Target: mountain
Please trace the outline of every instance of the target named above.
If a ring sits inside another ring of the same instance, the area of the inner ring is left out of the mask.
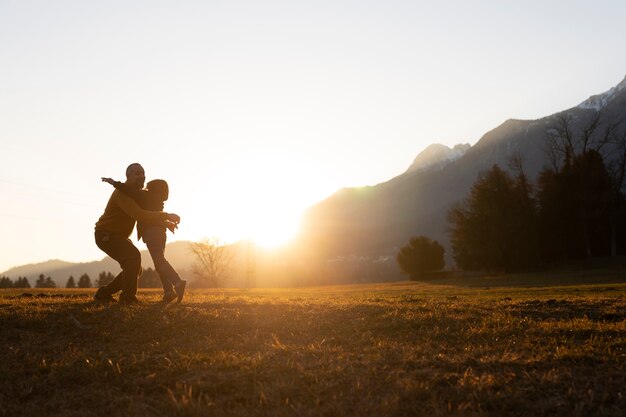
[[[497,164],[504,169],[508,168],[511,157],[522,157],[524,171],[531,180],[549,163],[545,150],[548,130],[554,126],[560,116],[570,117],[574,129],[578,129],[601,109],[604,120],[616,120],[626,115],[626,77],[622,82],[605,93],[590,97],[577,106],[559,113],[535,120],[522,120],[510,119],[483,135],[474,146],[460,145],[452,149],[441,145],[432,145],[419,154],[411,166],[402,174],[386,182],[372,186],[342,189],[309,209],[304,216],[303,226],[299,241],[302,247],[311,248],[319,259],[332,260],[336,263],[350,259],[369,259],[373,268],[374,260],[383,258],[393,262],[399,247],[405,245],[411,236],[425,235],[437,240],[446,248],[447,262],[451,261],[447,232],[446,214],[451,207],[465,197],[480,173]]]
[[[57,260],[52,260],[44,262],[15,267],[1,273],[0,276],[6,276],[15,281],[19,277],[26,276],[33,287],[40,274],[51,277],[59,287],[64,287],[69,277],[72,276],[77,280],[82,274],[87,273],[94,284],[98,276],[102,272],[110,272],[116,275],[121,271],[118,263],[106,255],[102,260],[83,263],[74,263]],[[182,241],[178,241],[167,244],[165,253],[168,260],[177,271],[181,277],[186,278],[191,276],[190,268],[194,261],[188,246],[190,242]],[[143,268],[155,268],[152,260],[147,250],[141,250],[142,262]]]
[[[405,173],[430,171],[437,170],[442,170],[447,165],[463,156],[472,146],[468,144],[457,144],[453,148],[440,144],[433,144],[430,145],[416,157]]]
[[[598,111],[604,108],[619,95],[623,94],[624,90],[626,90],[626,77],[619,84],[611,89],[604,93],[592,96],[577,106],[577,108],[585,110],[586,109],[592,109]]]
[[[50,260],[43,262],[25,265],[12,268],[0,274],[0,276],[17,277],[25,276],[27,277],[34,276],[38,276],[43,271],[51,271],[68,267],[75,265],[74,263],[64,261],[54,259],[56,260]]]

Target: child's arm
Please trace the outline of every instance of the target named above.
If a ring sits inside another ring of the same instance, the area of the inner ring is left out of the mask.
[[[178,223],[175,223],[170,221],[166,221],[166,226],[169,231],[174,234],[176,229],[178,228]]]
[[[111,178],[101,177],[102,181],[114,186],[118,190],[124,194],[132,198],[139,203],[141,200],[141,194],[142,190],[131,187],[124,183],[116,181]]]

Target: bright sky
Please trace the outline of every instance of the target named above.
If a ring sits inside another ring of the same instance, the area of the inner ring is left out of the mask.
[[[172,193],[165,208],[182,216],[180,231],[171,240],[217,235],[229,240],[250,236],[271,244],[292,234],[304,209],[343,187],[377,184],[403,172],[419,152],[431,143],[475,143],[481,135],[509,118],[537,118],[566,109],[619,83],[626,74],[626,1],[367,1],[363,0],[271,1],[61,1],[0,0],[0,215],[4,220],[0,238],[0,272],[14,266],[56,258],[74,262],[101,259],[104,255],[93,243],[93,228],[112,190],[98,179],[103,175],[123,180],[125,166],[136,161],[143,164],[148,179],[167,179]]]

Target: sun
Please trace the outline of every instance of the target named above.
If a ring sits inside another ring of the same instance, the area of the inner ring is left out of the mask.
[[[293,212],[274,210],[268,208],[260,212],[253,223],[250,227],[250,238],[254,244],[266,249],[274,249],[288,244],[294,237],[298,231],[300,222],[300,211]]]
[[[234,242],[242,240],[250,240],[260,247],[266,249],[273,249],[289,244],[297,234],[304,210],[314,202],[309,184],[316,181],[312,174],[306,174],[312,171],[296,165],[292,158],[275,153],[262,155],[257,154],[247,157],[238,154],[238,159],[229,162],[221,172],[205,181],[211,185],[211,193],[202,192],[195,194],[193,208],[188,207],[187,211],[193,219],[192,229],[202,230],[204,234],[217,237],[226,242]]]
[[[273,163],[269,161],[261,166],[252,167],[247,171],[255,178],[251,182],[248,175],[246,181],[248,188],[242,196],[246,201],[240,204],[247,209],[237,212],[234,216],[240,225],[244,226],[243,234],[257,245],[267,249],[273,249],[288,244],[294,237],[298,231],[303,210],[306,206],[301,197],[301,186],[297,175],[290,175],[291,172],[286,164]]]
[[[185,226],[176,237],[193,240],[208,236],[215,237],[227,244],[243,241],[251,241],[262,249],[275,249],[293,243],[300,230],[303,217],[306,210],[329,195],[336,180],[335,172],[317,167],[318,160],[310,155],[288,154],[284,152],[267,149],[262,152],[237,153],[224,158],[219,165],[198,173],[193,183],[185,185],[185,194],[179,201],[180,212],[185,214]],[[168,208],[175,212],[178,208],[173,206]]]

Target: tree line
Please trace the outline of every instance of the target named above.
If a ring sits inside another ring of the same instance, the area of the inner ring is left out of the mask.
[[[626,179],[626,132],[619,122],[603,121],[601,112],[597,112],[576,128],[572,115],[563,112],[556,119],[556,123],[546,133],[546,144],[544,150],[550,165],[539,173],[534,183],[525,175],[522,158],[512,158],[509,163],[509,173],[497,164],[479,176],[466,198],[451,208],[447,214],[453,259],[458,267],[465,270],[516,271],[538,269],[578,259],[614,256],[626,254],[626,197],[623,191]],[[424,274],[425,260],[442,268],[443,254],[437,242],[414,238],[398,253],[397,260],[402,271],[412,276]],[[410,262],[421,265],[421,270]]]
[[[87,273],[82,274],[77,281],[71,274],[67,280],[64,288],[88,288],[104,286],[111,282],[115,277],[112,273],[103,271],[98,276],[93,283],[90,277]],[[152,268],[146,268],[143,272],[138,284],[139,288],[160,288],[162,285],[158,273]],[[31,284],[27,277],[18,277],[14,282],[10,277],[2,276],[0,279],[0,289],[5,288],[32,288]],[[35,282],[34,288],[58,288],[57,284],[51,277],[40,274]]]
[[[31,288],[31,285],[29,281],[26,277],[18,277],[15,282],[8,277],[2,276],[0,279],[0,288]]]

